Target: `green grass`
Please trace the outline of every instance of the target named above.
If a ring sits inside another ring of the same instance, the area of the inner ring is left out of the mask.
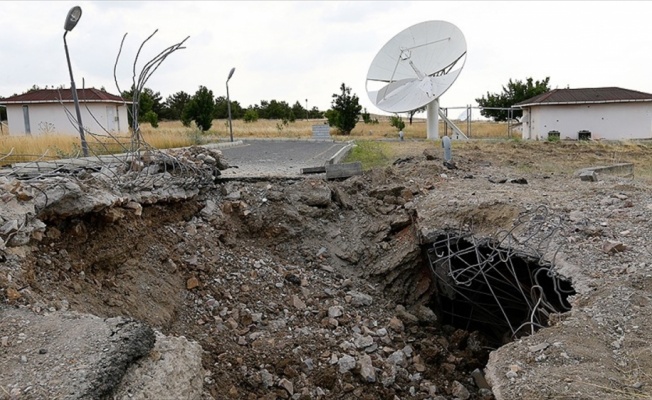
[[[374,141],[362,140],[364,141],[356,141],[353,148],[345,160],[345,162],[355,162],[360,161],[364,170],[367,170],[376,167],[380,167],[388,165],[391,161],[392,153],[391,148],[387,143]]]

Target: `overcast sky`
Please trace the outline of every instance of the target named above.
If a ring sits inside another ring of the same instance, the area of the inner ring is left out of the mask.
[[[114,1],[2,1],[0,27],[0,97],[21,93],[32,87],[70,85],[63,44],[63,25],[68,10],[77,4],[83,8],[83,17],[67,39],[77,86],[103,87],[118,95],[113,76],[114,64],[123,35],[127,33],[117,76],[121,89],[129,89],[132,81],[132,65],[139,45],[158,28],[158,33],[145,45],[136,68],[138,73],[145,62],[167,47],[188,38],[186,48],[171,55],[154,74],[146,86],[166,97],[180,90],[194,94],[200,85],[208,87],[217,96],[226,96],[225,82],[231,67],[237,68],[229,84],[230,97],[245,107],[272,99],[293,104],[297,101],[326,110],[342,82],[349,86],[369,112],[382,113],[369,101],[365,88],[365,78],[372,60],[383,45],[402,30],[423,21],[442,20],[455,24],[464,33],[468,48],[466,63],[457,81],[440,99],[441,107],[457,107],[475,103],[475,99],[488,93],[500,92],[510,78],[524,80],[529,77],[539,80],[550,77],[550,88],[619,87],[652,93],[652,2],[598,1],[594,2],[402,1],[291,1],[238,2]]]

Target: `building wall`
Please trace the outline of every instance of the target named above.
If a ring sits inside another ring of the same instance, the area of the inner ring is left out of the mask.
[[[28,108],[30,132],[31,135],[53,134],[63,134],[78,135],[79,131],[76,122],[76,113],[74,104],[65,102],[65,108],[59,103],[49,103],[47,104],[25,104]],[[113,133],[127,134],[129,130],[127,115],[127,109],[123,104],[109,103],[89,103],[87,108],[85,104],[81,102],[80,109],[83,125],[90,132],[101,134],[106,134],[105,129]],[[7,114],[9,135],[27,135],[24,116],[23,105],[7,105]],[[73,123],[68,118],[65,109],[72,115]]]
[[[578,139],[578,131],[583,130],[590,130],[592,139],[620,140],[631,139],[643,139],[652,138],[652,102],[643,102],[639,103],[617,103],[599,104],[535,106],[524,109],[523,122],[523,139],[546,140],[549,132],[553,130],[560,131],[560,139]]]

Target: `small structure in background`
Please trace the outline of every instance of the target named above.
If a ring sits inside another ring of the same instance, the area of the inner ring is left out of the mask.
[[[0,99],[0,104],[6,106],[9,135],[13,136],[24,135],[56,134],[79,135],[78,125],[72,111],[67,107],[74,107],[74,100],[70,89],[38,89],[23,94]],[[129,132],[129,127],[127,115],[127,103],[122,97],[94,88],[88,89],[76,89],[77,97],[81,105],[80,110],[85,126],[86,131],[95,132],[106,132],[120,134],[125,134]]]
[[[596,139],[614,140],[645,139],[652,139],[652,94],[615,87],[605,87],[601,88],[556,89],[513,105],[523,110],[522,125],[522,139],[547,140],[553,135],[559,135],[561,139],[587,140]]]
[[[312,128],[312,135],[313,139],[318,139],[327,140],[331,139],[330,134],[330,126],[326,124],[322,124],[320,125],[313,125]]]

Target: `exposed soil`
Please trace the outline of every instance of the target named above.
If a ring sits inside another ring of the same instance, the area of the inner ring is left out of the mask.
[[[7,305],[27,307],[39,313],[62,308],[104,317],[126,316],[141,320],[168,335],[184,336],[202,345],[206,397],[244,399],[396,399],[545,399],[650,398],[652,357],[649,344],[652,330],[649,289],[652,282],[651,244],[652,193],[647,181],[636,178],[599,175],[599,182],[584,182],[574,175],[575,168],[592,166],[599,148],[558,146],[558,152],[545,152],[545,165],[555,165],[555,169],[537,169],[542,154],[505,145],[501,152],[491,155],[466,146],[455,153],[456,169],[444,168],[438,150],[406,149],[394,165],[340,181],[327,181],[318,176],[299,180],[225,180],[187,201],[143,205],[142,214],[120,206],[68,218],[49,217],[43,239],[20,248],[8,248],[3,256],[15,267],[0,268],[0,297]],[[487,321],[466,329],[449,325],[439,306],[441,292],[429,264],[427,250],[450,231],[480,240],[498,240],[499,232],[514,230],[514,236],[535,250],[562,277],[570,281],[576,294],[567,299],[573,311],[551,314],[546,327],[533,335],[506,336],[500,344]],[[542,219],[547,241],[534,244],[525,231],[536,218]],[[651,157],[647,148],[630,146],[631,157]],[[493,389],[486,389],[476,370],[485,372]],[[626,161],[627,153],[618,146],[620,161]]]

